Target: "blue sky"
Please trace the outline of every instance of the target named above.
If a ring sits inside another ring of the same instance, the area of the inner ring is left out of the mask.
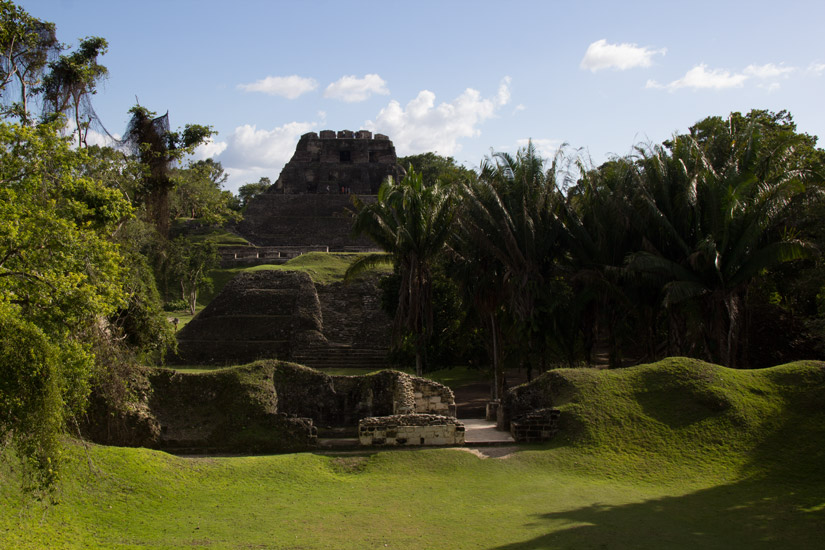
[[[801,131],[825,137],[825,50],[821,37],[825,2],[697,1],[683,2],[427,1],[212,1],[29,0],[17,2],[36,17],[55,22],[60,40],[73,46],[84,36],[97,35],[109,40],[109,52],[100,60],[111,71],[94,100],[95,109],[110,133],[122,133],[137,97],[146,108],[162,113],[168,110],[173,128],[190,123],[212,125],[219,133],[212,144],[198,151],[199,158],[212,154],[230,174],[230,190],[266,175],[274,181],[291,156],[299,136],[307,131],[368,129],[390,135],[400,156],[434,150],[473,168],[492,150],[513,152],[530,137],[548,156],[563,142],[581,150],[597,164],[614,154],[625,155],[638,142],[659,142],[707,116],[759,108],[791,111]]]

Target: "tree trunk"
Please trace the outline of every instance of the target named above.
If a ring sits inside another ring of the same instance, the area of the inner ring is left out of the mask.
[[[164,240],[168,240],[169,232],[169,188],[157,183],[150,193],[147,203],[151,220],[155,226],[157,231]]]
[[[490,311],[490,321],[492,340],[492,362],[494,378],[492,397],[495,400],[500,399],[502,394],[502,379],[499,362],[498,351],[497,326],[494,313]]]

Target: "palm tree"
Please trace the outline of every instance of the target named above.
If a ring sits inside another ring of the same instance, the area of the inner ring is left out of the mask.
[[[630,199],[635,181],[635,168],[628,158],[616,158],[597,168],[589,168],[579,163],[580,178],[576,185],[570,189],[565,200],[560,203],[560,215],[566,231],[567,263],[581,319],[580,329],[583,333],[585,358],[590,365],[592,349],[598,336],[606,333],[609,352],[609,366],[614,368],[622,365],[620,333],[630,334],[639,314],[644,314],[647,309],[636,281],[626,276],[624,265],[627,255],[639,249],[641,237],[633,221],[632,203]],[[653,354],[653,334],[643,334],[648,356]]]
[[[804,191],[802,172],[788,169],[787,159],[793,154],[796,136],[774,141],[767,148],[761,127],[752,121],[742,126],[730,125],[701,141],[692,135],[678,136],[665,146],[640,151],[640,178],[635,203],[646,228],[644,250],[631,255],[628,265],[633,270],[654,274],[662,278],[662,304],[672,315],[693,309],[705,321],[691,343],[694,349],[703,348],[708,359],[719,361],[728,366],[736,366],[738,359],[737,344],[742,334],[748,286],[758,274],[783,262],[805,257],[811,253],[808,246],[783,230],[781,223],[794,196]]]
[[[548,171],[544,169],[545,161],[530,143],[514,156],[504,153],[495,153],[483,162],[477,182],[465,182],[460,188],[462,203],[461,231],[475,249],[475,254],[499,265],[502,292],[496,295],[527,342],[526,348],[522,347],[522,363],[527,365],[528,377],[532,372],[532,357],[538,335],[542,333],[548,317],[543,309],[551,306],[552,296],[547,291],[556,258],[559,254],[561,227],[556,214],[556,207],[560,194],[556,186],[557,164],[561,157],[557,155]],[[486,307],[490,312],[496,308]]]
[[[413,336],[416,359],[416,373],[420,376],[424,370],[424,354],[433,325],[431,277],[434,260],[443,251],[446,239],[452,229],[453,203],[451,192],[437,181],[425,186],[422,175],[411,170],[398,183],[389,177],[379,189],[376,203],[365,204],[355,197],[354,202],[358,210],[353,229],[355,235],[368,235],[384,252],[364,256],[355,261],[346,272],[347,279],[381,264],[393,264],[401,279],[394,328],[395,338],[400,338],[405,332]]]

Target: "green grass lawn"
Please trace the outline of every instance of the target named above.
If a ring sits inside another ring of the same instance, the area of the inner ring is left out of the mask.
[[[334,253],[310,252],[296,257],[283,264],[267,264],[250,267],[226,268],[211,270],[209,274],[213,281],[213,287],[200,293],[198,303],[204,306],[210,302],[234,276],[241,272],[248,271],[270,270],[301,271],[308,273],[315,283],[327,284],[343,281],[344,274],[350,263],[358,257],[359,253]],[[377,272],[389,273],[392,269],[388,267]]]
[[[241,236],[225,228],[219,227],[203,227],[193,230],[188,230],[186,234],[188,239],[194,242],[202,242],[206,240],[212,240],[219,246],[251,246],[248,240]],[[191,220],[191,218],[179,218],[175,224],[179,226],[184,223]]]
[[[427,548],[440,549],[719,548],[822,548],[825,534],[825,366],[799,363],[758,371],[733,371],[695,361],[672,360],[618,371],[557,370],[540,379],[562,410],[563,431],[551,444],[524,446],[505,459],[483,459],[459,449],[430,449],[331,456],[309,453],[273,456],[182,458],[151,450],[71,445],[72,463],[58,494],[61,504],[49,507],[23,500],[7,470],[0,488],[0,548],[259,548],[300,549]]]

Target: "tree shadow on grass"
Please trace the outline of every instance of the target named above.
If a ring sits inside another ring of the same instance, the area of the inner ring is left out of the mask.
[[[825,484],[820,481],[814,485],[790,486],[766,480],[752,479],[698,491],[678,497],[668,497],[619,506],[591,506],[536,516],[536,525],[546,523],[550,531],[532,539],[499,546],[494,550],[575,549],[661,549],[684,548],[698,549],[767,548],[825,548]]]

